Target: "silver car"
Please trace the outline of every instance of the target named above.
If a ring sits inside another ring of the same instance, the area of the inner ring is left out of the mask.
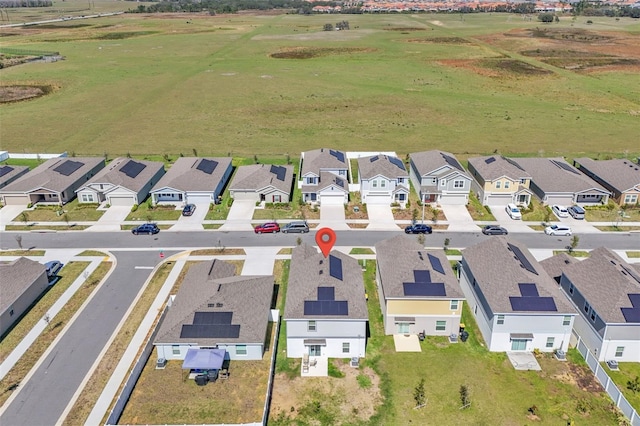
[[[559,236],[568,236],[572,235],[572,231],[570,227],[563,225],[553,225],[546,227],[544,231],[546,235]]]

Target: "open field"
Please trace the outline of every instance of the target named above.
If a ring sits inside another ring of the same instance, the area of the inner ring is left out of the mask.
[[[431,14],[315,16],[281,15],[128,15],[0,30],[4,47],[61,52],[65,61],[19,65],[1,70],[2,86],[23,85],[51,86],[52,92],[37,99],[0,105],[4,150],[23,152],[67,152],[79,154],[137,155],[190,153],[243,156],[295,157],[301,150],[330,145],[349,150],[395,149],[399,154],[438,147],[458,154],[462,160],[471,155],[497,151],[504,154],[599,156],[636,154],[640,100],[640,24],[637,20],[591,17],[593,25],[586,25],[586,18],[562,18],[560,23],[547,25],[505,14],[436,15]],[[352,30],[323,32],[323,24],[348,19]],[[128,3],[117,2],[118,9],[129,7]],[[70,0],[66,4],[86,5]],[[30,9],[34,14],[48,11]]]

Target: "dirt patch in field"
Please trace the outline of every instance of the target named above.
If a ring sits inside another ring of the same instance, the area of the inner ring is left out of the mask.
[[[270,56],[277,59],[309,59],[319,57],[357,53],[371,52],[373,49],[365,48],[318,48],[296,47],[297,48],[292,48],[273,53]]]
[[[492,77],[503,77],[507,76],[518,77],[531,77],[552,75],[553,72],[530,64],[519,60],[511,59],[485,59],[481,60],[445,60],[439,61],[440,64],[457,68],[463,68],[474,72],[480,75]]]
[[[529,33],[531,37],[542,38],[547,38],[555,40],[569,41],[583,43],[589,43],[609,41],[613,37],[596,32],[581,29],[569,28],[543,28],[535,27],[537,28],[525,30],[525,34]]]
[[[592,393],[600,393],[604,391],[602,387],[596,379],[592,372],[587,368],[571,363],[567,363],[562,366],[556,374],[552,376],[554,379],[577,386],[584,391]]]
[[[427,43],[448,44],[469,44],[470,42],[464,38],[456,37],[435,37],[431,38],[411,39],[410,38],[409,42],[418,43]]]
[[[0,86],[0,103],[11,103],[40,97],[48,94],[54,91],[54,87],[46,85],[17,85],[15,86]]]

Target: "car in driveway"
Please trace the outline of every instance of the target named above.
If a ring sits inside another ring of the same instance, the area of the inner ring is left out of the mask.
[[[274,222],[268,222],[263,224],[259,225],[254,228],[254,232],[258,234],[267,233],[276,233],[280,232],[280,227],[278,223]]]
[[[583,220],[585,217],[585,210],[581,207],[576,205],[572,205],[567,209],[570,215],[575,219],[579,220]]]
[[[151,235],[159,233],[160,231],[159,227],[156,224],[152,223],[147,223],[138,226],[132,229],[132,232],[134,235],[145,234]]]
[[[504,228],[499,226],[493,225],[487,225],[482,229],[482,233],[486,235],[507,235],[508,233],[507,229]]]
[[[570,227],[563,225],[557,225],[553,225],[547,226],[544,231],[546,235],[559,236],[568,236],[572,235],[572,231]]]
[[[520,210],[516,205],[512,204],[508,204],[505,208],[505,210],[511,219],[516,220],[521,220],[522,216]]]
[[[408,226],[407,226],[404,231],[408,234],[431,234],[432,232],[432,227],[428,225],[424,224],[413,224]]]
[[[52,260],[54,261],[49,261],[44,264],[47,276],[47,277],[50,282],[56,279],[58,275],[58,272],[62,269],[63,265],[60,261],[56,260]]]
[[[281,231],[284,233],[308,233],[309,231],[309,227],[306,221],[294,221],[287,224],[283,227],[282,226]]]
[[[186,204],[183,209],[182,212],[182,216],[192,216],[196,209],[196,205],[194,204]]]
[[[559,218],[567,218],[569,217],[569,213],[566,207],[561,205],[553,205],[551,209],[554,214]]]

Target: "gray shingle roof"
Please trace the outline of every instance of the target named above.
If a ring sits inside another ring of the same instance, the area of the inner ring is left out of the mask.
[[[324,257],[322,253],[318,253],[315,247],[303,244],[294,248],[292,255],[286,299],[284,319],[357,319],[368,320],[368,313],[366,303],[362,270],[357,260],[343,253],[333,250],[330,254],[340,259],[342,263],[343,280],[339,280],[330,275],[329,264],[329,259]],[[344,316],[312,315],[304,315],[304,300],[317,300],[317,286],[335,287],[335,300],[348,300],[348,315]]]
[[[629,160],[623,159],[602,160],[596,161],[589,158],[577,158],[573,160],[587,171],[598,177],[621,193],[633,188],[634,187],[640,187],[640,165]]]
[[[592,251],[587,259],[567,266],[562,270],[565,275],[579,292],[583,295],[600,317],[607,323],[622,323],[626,322],[621,310],[624,307],[632,307],[628,294],[640,294],[640,283],[628,271],[634,269],[614,252],[606,248],[602,247]],[[637,268],[635,274],[640,278]]]
[[[557,158],[518,158],[512,159],[518,164],[532,177],[532,181],[542,190],[546,193],[573,193],[592,190],[596,189],[608,193],[606,189],[582,173],[565,161],[561,156]],[[558,162],[575,171],[575,173],[564,169],[553,163]]]
[[[2,165],[0,168],[0,188],[4,187],[15,180],[29,171],[29,166],[6,165]]]
[[[214,191],[227,170],[231,163],[231,157],[214,158],[180,157],[153,188],[152,192],[165,188],[172,188],[181,191]],[[218,164],[213,172],[209,174],[202,171],[197,168],[203,160],[216,161]]]
[[[293,182],[293,166],[289,165],[277,166],[285,169],[284,180],[279,180],[276,174],[272,173],[272,165],[253,165],[239,166],[236,171],[229,188],[231,190],[260,190],[268,186],[272,186],[277,189],[285,193],[289,194],[291,190]]]
[[[235,265],[215,259],[212,261],[200,262],[189,269],[178,292],[161,325],[154,344],[162,344],[194,342],[202,346],[213,346],[224,343],[240,344],[264,342],[268,321],[274,281],[273,276],[235,276]],[[239,338],[180,338],[183,325],[193,324],[194,312],[233,312],[232,324],[240,324]],[[216,307],[220,302],[222,307]]]
[[[565,253],[561,253],[545,259],[539,262],[545,271],[557,282],[559,282],[562,272],[566,266],[580,261],[576,259],[576,258]]]
[[[396,157],[392,157],[397,161],[397,165],[390,161],[389,156],[385,155],[378,155],[372,156],[358,158],[358,167],[360,179],[370,179],[378,175],[381,175],[389,179],[395,179],[399,177],[408,177],[408,173],[404,166],[404,162]],[[398,166],[402,163],[402,167]]]
[[[28,288],[42,275],[46,273],[44,265],[24,257],[21,257],[13,261],[7,262],[0,262],[0,312],[4,312],[9,307],[22,295],[24,291]]]
[[[513,161],[502,156],[496,155],[490,156],[469,158],[468,161],[469,165],[473,167],[484,181],[490,181],[505,176],[511,179],[518,180],[531,177],[526,171],[521,168]]]
[[[432,150],[430,151],[425,151],[410,154],[410,158],[421,176],[429,175],[436,170],[444,166],[449,166],[451,169],[470,177],[468,174],[452,153],[436,150]],[[447,159],[451,160],[450,164]]]
[[[164,168],[163,162],[157,162],[142,160],[134,160],[127,158],[116,158],[101,170],[84,185],[83,188],[96,183],[106,183],[125,188],[137,193],[154,177],[159,170]],[[122,172],[123,168],[136,163],[146,166],[133,178]]]
[[[404,235],[400,235],[380,242],[375,245],[377,262],[385,299],[394,298],[421,299],[465,299],[456,277],[443,250],[427,250],[414,239]],[[414,282],[413,270],[429,270],[432,282],[444,282],[446,296],[404,296],[403,282]],[[433,269],[429,260],[428,254],[439,259],[445,273],[443,274]]]
[[[63,192],[79,179],[83,178],[88,172],[100,164],[104,165],[104,158],[98,157],[73,157],[71,158],[55,158],[48,160],[20,178],[3,188],[2,192],[11,192],[26,193],[40,188],[44,188],[56,192]],[[79,163],[82,165],[72,173],[66,176],[55,169],[69,162]]]
[[[547,273],[525,246],[517,241],[500,236],[494,236],[482,242],[462,250],[463,262],[467,264],[489,304],[493,313],[510,313],[517,312],[512,309],[509,296],[517,297],[521,296],[518,283],[535,283],[540,297],[553,297],[557,310],[554,314],[574,314],[575,310],[559,288],[557,284]],[[530,272],[522,267],[520,262],[508,247],[509,243],[519,248],[538,274]],[[536,312],[528,312],[528,314],[536,314]],[[539,312],[543,314],[549,314],[549,312]]]
[[[333,150],[325,148],[318,149],[304,152],[304,158],[300,175],[303,176],[308,173],[312,173],[319,175],[321,169],[343,169],[347,170],[348,166],[346,154],[343,151]],[[332,150],[342,154],[344,161],[340,161],[336,156],[330,154]]]

